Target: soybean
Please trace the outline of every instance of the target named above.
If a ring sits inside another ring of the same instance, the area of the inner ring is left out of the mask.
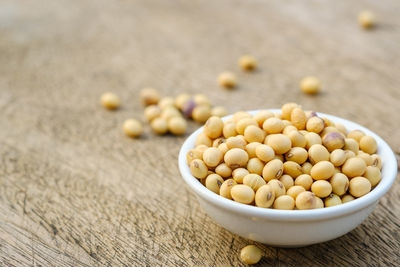
[[[302,174],[302,170],[301,166],[297,163],[293,161],[287,161],[283,163],[283,173],[286,174],[290,175],[291,177],[295,178]]]
[[[307,142],[306,137],[299,132],[301,131],[297,131],[298,130],[294,131],[290,131],[287,135],[291,141],[292,145],[292,147],[299,147],[303,148],[306,146]]]
[[[334,126],[334,123],[332,121],[325,117],[322,117],[322,118],[324,121],[326,127]]]
[[[233,186],[237,185],[237,182],[235,180],[231,179],[228,179],[224,181],[219,189],[219,194],[224,197],[228,199],[232,199],[231,192],[231,188],[232,190]]]
[[[190,95],[186,93],[183,93],[179,95],[175,98],[175,102],[174,103],[177,108],[181,110],[182,110],[186,102],[190,100],[191,98],[191,96]]]
[[[193,99],[189,99],[182,104],[184,105],[180,108],[181,110],[183,115],[188,118],[193,118],[193,110],[195,109],[197,105]]]
[[[323,145],[327,148],[329,152],[331,152],[336,149],[340,149],[344,147],[345,143],[345,140],[342,134],[337,132],[332,132],[325,134],[322,140]]]
[[[223,155],[221,151],[217,148],[213,147],[209,147],[211,148],[206,149],[203,154],[203,160],[206,165],[210,167],[216,167],[221,161],[223,157]]]
[[[281,160],[277,159],[273,159],[267,163],[263,169],[263,171],[262,175],[265,181],[269,182],[270,180],[275,179],[279,179],[283,173],[283,163]]]
[[[246,185],[242,184],[238,184],[238,185],[233,186],[231,190],[231,195],[234,201],[245,204],[249,204],[253,202],[255,195],[255,194],[254,190],[250,187]]]
[[[257,192],[257,190],[262,186],[266,184],[265,180],[259,175],[250,173],[251,174],[247,174],[243,179],[243,184],[244,184],[250,187],[255,191],[253,192]]]
[[[283,105],[281,109],[282,115],[282,119],[286,120],[290,120],[291,116],[291,113],[293,109],[299,107],[299,105],[295,103],[287,103]]]
[[[307,131],[316,133],[318,134],[324,129],[325,125],[324,120],[317,116],[313,116],[315,117],[312,117],[307,120],[306,127]]]
[[[350,150],[345,150],[346,157],[346,161],[347,160],[351,158],[356,156],[354,152]]]
[[[215,169],[215,173],[219,175],[224,178],[226,178],[231,177],[232,173],[232,169],[228,167],[225,163],[222,163],[218,165]]]
[[[347,191],[349,186],[349,180],[346,175],[345,175],[342,173],[335,173],[330,180],[330,182],[332,186],[332,192],[340,196],[344,195]]]
[[[286,194],[286,190],[284,186],[279,180],[275,179],[268,181],[268,185],[270,185],[275,193],[275,196],[278,197]]]
[[[168,107],[175,107],[175,100],[171,97],[165,97],[161,99],[158,103],[158,105],[162,110]]]
[[[224,156],[224,160],[227,165],[231,168],[237,168],[246,166],[247,163],[249,158],[247,152],[242,149],[236,148],[234,148],[227,151]]]
[[[271,111],[267,110],[263,110],[261,111],[260,111],[253,117],[257,122],[260,128],[261,127],[262,127],[264,122],[268,119],[274,117],[274,115]]]
[[[235,123],[231,122],[231,123],[224,124],[223,129],[223,136],[226,138],[233,137],[237,135],[236,128],[236,127]]]
[[[342,172],[347,176],[351,178],[358,176],[361,176],[365,171],[367,166],[364,160],[360,158],[354,157],[347,160],[346,161],[343,165],[342,168]]]
[[[311,176],[314,180],[326,180],[333,176],[334,172],[334,167],[332,163],[328,161],[321,161],[317,163],[311,168],[310,174]]]
[[[326,127],[325,127],[323,131],[320,134],[320,135],[323,139],[325,136],[326,135],[330,133],[336,133],[343,137],[344,139],[344,135],[336,128],[332,126],[328,126]]]
[[[351,195],[358,198],[370,192],[371,188],[371,184],[367,178],[361,177],[356,177],[352,179],[351,178],[349,185],[349,191]]]
[[[258,126],[258,123],[252,118],[244,118],[240,120],[236,123],[236,130],[238,134],[243,135],[246,128],[251,125]]]
[[[307,174],[302,174],[297,177],[294,182],[295,185],[301,186],[306,190],[310,190],[311,187],[313,183],[313,180],[311,176]]]
[[[349,150],[355,153],[357,153],[359,150],[359,144],[355,139],[349,138],[345,138],[345,144],[343,148],[345,150]]]
[[[143,132],[143,127],[141,123],[138,120],[134,119],[129,119],[125,121],[123,125],[123,130],[125,134],[132,138],[139,137]]]
[[[374,154],[377,150],[377,143],[375,139],[373,137],[369,136],[364,136],[359,140],[360,149],[369,154]]]
[[[175,135],[183,135],[186,131],[187,127],[187,123],[186,120],[181,117],[174,117],[169,120],[168,121],[168,128],[171,133]]]
[[[359,143],[362,137],[365,136],[365,133],[360,130],[354,130],[350,131],[347,135],[347,138],[351,138],[355,140]]]
[[[370,166],[368,166],[363,176],[368,179],[371,184],[372,187],[377,185],[380,182],[381,178],[381,173],[378,167]]]
[[[378,167],[381,171],[382,167],[382,163],[381,159],[378,155],[374,154],[372,155],[371,156],[371,157],[373,161],[371,166]]]
[[[144,105],[146,106],[158,103],[160,99],[160,95],[159,95],[158,91],[152,88],[145,88],[141,90],[140,95],[141,100]]]
[[[199,144],[201,145],[198,145],[194,148],[202,153],[201,154],[202,156],[204,152],[208,147],[209,149],[209,147],[203,144]]]
[[[239,111],[235,113],[234,113],[232,118],[233,120],[233,122],[237,123],[239,121],[244,118],[252,118],[252,115],[247,112],[243,111]]]
[[[293,210],[295,206],[295,201],[291,196],[287,195],[281,195],[275,199],[273,207],[276,209],[287,210]]]
[[[313,164],[315,164],[321,161],[328,161],[330,157],[330,155],[327,149],[323,146],[319,144],[314,144],[309,148],[308,153],[310,161]]]
[[[262,256],[262,252],[259,248],[254,245],[248,245],[241,250],[240,257],[243,262],[247,264],[255,264],[259,262]]]
[[[343,164],[346,160],[346,154],[344,150],[340,149],[335,149],[330,155],[330,160],[334,166],[339,166],[343,165]]]
[[[264,166],[264,164],[260,159],[256,158],[250,158],[247,164],[247,168],[250,173],[254,173],[260,175],[262,175],[263,170]]]
[[[187,161],[187,162],[189,165],[191,161],[195,159],[202,159],[202,154],[203,154],[200,150],[196,149],[192,149],[190,150],[189,150],[186,157]]]
[[[202,160],[198,159],[195,159],[190,162],[190,169],[193,176],[197,178],[201,179],[206,177],[208,173],[208,169],[206,165]]]
[[[346,203],[351,201],[355,199],[354,197],[348,194],[343,196],[342,195],[341,201],[342,199],[342,203]]]
[[[247,169],[243,168],[237,168],[232,171],[232,176],[235,181],[240,184],[244,183],[243,182],[244,177],[248,174],[249,174],[249,171]]]
[[[372,12],[368,11],[363,11],[361,12],[360,12],[357,18],[358,20],[359,25],[366,30],[368,30],[374,27],[376,22],[376,20],[375,16]]]
[[[197,136],[195,142],[195,146],[201,145],[201,144],[205,145],[209,147],[212,146],[212,140],[203,132],[198,135]]]
[[[301,210],[309,209],[313,209],[316,208],[317,202],[315,195],[315,194],[309,191],[305,191],[297,195],[295,203],[297,208]]]
[[[239,136],[233,136],[235,137],[230,137],[226,140],[226,144],[229,149],[237,148],[244,149],[246,148],[246,141]]]
[[[285,155],[285,157],[287,161],[293,161],[299,164],[302,164],[307,160],[308,156],[308,152],[304,148],[298,147],[292,147]]]
[[[268,208],[271,207],[274,202],[275,198],[275,193],[273,189],[270,185],[261,185],[263,186],[259,187],[255,195],[255,202],[256,206],[264,208]]]
[[[226,72],[221,73],[218,77],[218,84],[222,87],[224,87],[228,89],[231,89],[235,87],[237,83],[237,79],[235,75],[231,72],[226,71]]]
[[[286,125],[282,132],[283,134],[287,135],[292,131],[298,131],[296,127],[292,125],[288,125],[287,127]]]
[[[221,143],[218,147],[218,148],[223,154],[224,156],[225,154],[229,149],[226,144],[227,143]]]
[[[211,174],[207,176],[205,183],[206,187],[210,190],[217,194],[220,194],[220,187],[221,187],[223,182],[224,182],[223,178],[220,175],[216,174]]]
[[[161,114],[161,110],[158,105],[151,105],[147,107],[146,107],[144,111],[144,115],[147,121],[150,122],[154,119],[160,116]]]
[[[271,134],[273,135],[269,135],[268,138],[267,145],[268,145],[274,150],[276,154],[283,154],[289,151],[291,147],[291,140],[286,136],[282,134]]]
[[[338,196],[334,194],[330,194],[326,199],[325,197],[324,205],[325,203],[325,207],[329,207],[338,205],[342,204],[342,202],[339,196]]]
[[[212,143],[213,148],[214,147],[217,147],[221,144],[226,142],[225,138],[221,137],[214,139]]]
[[[369,154],[362,151],[359,151],[356,157],[360,158],[364,160],[367,166],[369,166],[373,164],[373,159]]]
[[[295,185],[293,186],[288,189],[287,190],[286,194],[291,196],[292,197],[296,200],[297,196],[301,193],[306,191],[303,186]]]
[[[192,113],[192,117],[195,121],[203,123],[204,122],[211,116],[211,110],[210,106],[206,105],[198,105],[193,109]]]
[[[181,117],[181,114],[178,109],[173,106],[169,106],[163,109],[162,109],[160,117],[163,118],[168,121],[169,120],[174,117]]]
[[[106,108],[110,110],[114,110],[118,108],[120,105],[120,101],[119,97],[115,94],[110,92],[106,93],[104,93],[101,97],[100,101],[102,105]]]
[[[310,76],[302,79],[300,83],[300,87],[303,92],[307,94],[317,94],[320,90],[320,86],[321,88],[320,82],[316,77]]]
[[[294,126],[298,129],[301,130],[305,129],[306,122],[307,120],[306,116],[304,112],[301,108],[297,107],[293,109],[291,113],[290,119],[293,125]]]
[[[286,190],[287,190],[294,185],[294,181],[292,177],[289,175],[286,174],[282,175],[279,179],[279,180],[284,186]]]
[[[220,106],[216,106],[211,109],[211,115],[214,116],[219,117],[223,117],[227,115],[227,111],[224,107]]]
[[[263,122],[263,128],[267,134],[274,134],[281,133],[285,126],[282,120],[274,117],[270,118],[269,118]]]
[[[245,147],[245,149],[249,156],[249,158],[253,158],[257,157],[256,152],[257,145],[258,146],[262,144],[258,142],[250,142],[252,143],[248,143]]]
[[[223,126],[224,126],[223,122],[219,117],[213,116],[209,118],[204,126],[204,133],[209,137],[214,139],[220,137],[222,134]]]
[[[252,56],[248,55],[243,55],[245,56],[240,57],[239,61],[239,65],[243,70],[247,71],[251,71],[255,69],[257,65],[256,59]]]
[[[306,148],[309,149],[312,145],[319,144],[321,145],[322,143],[321,137],[317,134],[313,132],[307,132],[309,133],[305,134],[306,144]]]
[[[307,162],[306,162],[302,164],[302,172],[305,174],[310,174],[311,172],[311,170],[313,166],[311,163]]]
[[[263,142],[265,138],[265,132],[257,126],[251,125],[247,127],[246,128],[244,132],[244,137],[246,141],[250,143],[253,142]]]
[[[194,102],[198,105],[206,105],[211,106],[211,103],[209,98],[203,94],[195,94],[193,98]]]
[[[274,150],[269,146],[267,145],[261,144],[257,146],[255,150],[256,156],[260,159],[265,162],[268,162],[274,158],[275,154]]]
[[[323,208],[324,208],[324,203],[322,199],[316,196],[315,198],[316,200],[316,207],[315,207],[316,209]]]
[[[332,186],[328,181],[324,180],[318,180],[313,183],[311,187],[311,191],[317,196],[321,198],[324,198],[330,195],[332,191]]]
[[[344,125],[340,123],[335,123],[335,127],[345,136],[347,133],[347,131]]]

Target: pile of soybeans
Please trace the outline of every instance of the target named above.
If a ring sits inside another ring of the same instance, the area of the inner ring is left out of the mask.
[[[329,120],[312,111],[304,111],[298,104],[288,103],[282,106],[281,113],[274,113],[268,110],[263,110],[254,115],[242,111],[236,113],[229,119],[224,121],[220,118],[215,116],[210,117],[205,124],[203,132],[197,136],[195,146],[187,154],[187,159],[192,175],[210,190],[226,198],[241,203],[265,208],[286,209],[313,209],[334,206],[353,200],[370,192],[381,180],[381,159],[376,153],[378,148],[376,140],[359,130],[348,131],[343,125]]]

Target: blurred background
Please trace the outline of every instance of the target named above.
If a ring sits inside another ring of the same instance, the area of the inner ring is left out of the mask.
[[[274,0],[267,4],[263,1],[154,1],[11,1],[1,0],[0,26],[2,101],[4,106],[10,99],[21,102],[19,106],[41,105],[58,110],[66,107],[71,113],[67,119],[80,119],[75,116],[81,112],[91,112],[93,107],[88,105],[88,98],[95,100],[103,91],[112,91],[131,104],[124,106],[131,112],[143,113],[137,99],[140,88],[148,86],[155,87],[165,96],[175,96],[180,92],[203,93],[209,96],[214,104],[226,106],[231,112],[243,109],[279,107],[285,102],[296,101],[303,105],[305,109],[314,109],[351,119],[355,116],[361,117],[356,121],[376,131],[394,122],[387,116],[389,106],[396,106],[399,102],[399,79],[396,71],[399,67],[398,31],[399,21],[396,16],[400,7],[397,1],[385,1],[379,4],[373,1],[355,1],[331,4],[327,1],[289,1],[286,5]],[[300,79],[308,75],[314,75],[322,81],[323,93],[314,98],[303,94],[297,89]],[[219,73],[226,70],[238,72],[239,86],[237,90],[227,91],[218,88],[216,78]],[[362,31],[357,22],[357,14],[364,9],[372,10],[379,19],[379,25],[371,31]],[[251,54],[259,61],[259,70],[253,74],[241,73],[237,66],[237,59],[244,54]],[[400,132],[394,127],[386,127],[385,132],[379,132],[387,138]],[[366,115],[372,107],[380,119],[368,119]],[[399,141],[393,140],[391,146],[400,147]]]

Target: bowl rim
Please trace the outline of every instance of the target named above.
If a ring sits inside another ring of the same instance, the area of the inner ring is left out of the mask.
[[[258,218],[262,218],[291,221],[318,220],[322,220],[334,217],[339,217],[356,212],[376,202],[389,190],[397,176],[397,162],[393,152],[387,143],[378,135],[366,128],[352,121],[317,111],[317,115],[325,117],[335,122],[343,124],[349,130],[353,130],[357,129],[361,130],[366,134],[374,137],[378,145],[378,150],[377,154],[381,157],[382,163],[382,178],[378,185],[369,193],[352,201],[339,205],[327,208],[308,210],[282,210],[252,206],[236,202],[218,195],[211,191],[201,184],[199,180],[192,175],[186,159],[187,152],[194,147],[196,137],[203,131],[203,126],[198,129],[187,138],[180,149],[178,160],[179,168],[183,179],[194,192],[200,197],[211,204],[238,214]],[[253,115],[264,109],[259,110],[246,111]],[[222,118],[225,121],[234,115],[229,115]],[[265,109],[274,112],[280,111],[280,109]]]

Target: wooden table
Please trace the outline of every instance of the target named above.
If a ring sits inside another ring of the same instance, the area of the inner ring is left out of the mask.
[[[153,86],[165,95],[173,96],[183,92],[208,94],[214,104],[223,105],[231,112],[250,109],[280,107],[284,102],[297,101],[305,108],[333,114],[358,122],[380,134],[397,153],[400,148],[399,108],[400,102],[400,2],[395,0],[375,1],[255,1],[237,0],[203,1],[107,0],[93,1],[1,0],[0,6],[0,266],[89,266],[107,265],[188,266],[197,265],[214,266],[241,265],[238,255],[241,248],[252,242],[231,233],[214,223],[199,206],[194,196],[184,184],[177,168],[177,155],[184,138],[153,136],[147,124],[144,137],[136,140],[125,137],[121,130],[122,121],[131,117],[141,118],[143,110],[138,99],[140,87]],[[400,266],[400,184],[398,179],[369,218],[359,227],[345,236],[325,243],[298,249],[280,249],[258,244],[266,252],[261,265],[295,265],[344,266],[368,264],[372,266]],[[314,97],[303,95],[298,88],[299,79],[307,75],[316,75],[323,82],[323,93]],[[358,12],[369,8],[378,16],[379,26],[371,31],[360,30],[356,19]],[[239,88],[227,92],[216,85],[216,76],[226,69],[238,74]],[[115,112],[105,111],[99,104],[99,96],[106,91],[113,91],[122,98],[122,108]],[[259,61],[260,68],[254,73],[242,73],[237,66],[238,57],[246,53],[253,54]],[[200,126],[191,122],[190,131]]]

